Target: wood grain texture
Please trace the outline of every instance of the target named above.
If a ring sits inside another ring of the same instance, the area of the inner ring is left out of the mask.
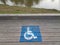
[[[0,20],[0,45],[60,45],[60,20],[51,20],[53,19],[49,20],[45,19],[45,20],[40,19],[38,20],[39,19],[35,20],[31,19],[33,20]],[[43,42],[39,43],[41,42],[36,42],[32,43],[31,41],[31,43],[27,42],[21,43],[19,41],[21,34],[21,26],[23,26],[24,25],[39,25],[41,30],[40,29],[42,36]]]

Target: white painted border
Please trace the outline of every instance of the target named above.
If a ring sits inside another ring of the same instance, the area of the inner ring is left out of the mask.
[[[0,14],[0,16],[60,16],[60,14]]]

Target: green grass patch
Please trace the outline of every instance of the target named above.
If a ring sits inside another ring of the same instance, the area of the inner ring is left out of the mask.
[[[60,11],[53,9],[46,9],[40,8],[42,9],[38,8],[29,8],[25,7],[13,6],[9,6],[5,5],[7,6],[3,5],[0,5],[0,14],[33,14],[37,13],[35,14],[42,13],[60,13]]]

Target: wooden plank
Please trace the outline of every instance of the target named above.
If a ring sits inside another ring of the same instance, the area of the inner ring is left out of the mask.
[[[51,13],[50,14],[46,13],[44,14],[0,14],[0,16],[60,16],[60,12],[59,14],[55,14]]]

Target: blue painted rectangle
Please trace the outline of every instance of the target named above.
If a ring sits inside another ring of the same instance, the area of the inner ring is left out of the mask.
[[[42,38],[40,30],[40,27],[38,26],[22,26],[21,31],[22,29],[21,33],[20,42],[42,42]]]
[[[34,31],[32,32],[40,32],[40,30],[39,26],[22,26],[23,28],[22,29],[23,31],[21,32],[23,32],[27,31],[27,27],[30,27],[30,30]],[[37,30],[38,28],[38,31]]]

